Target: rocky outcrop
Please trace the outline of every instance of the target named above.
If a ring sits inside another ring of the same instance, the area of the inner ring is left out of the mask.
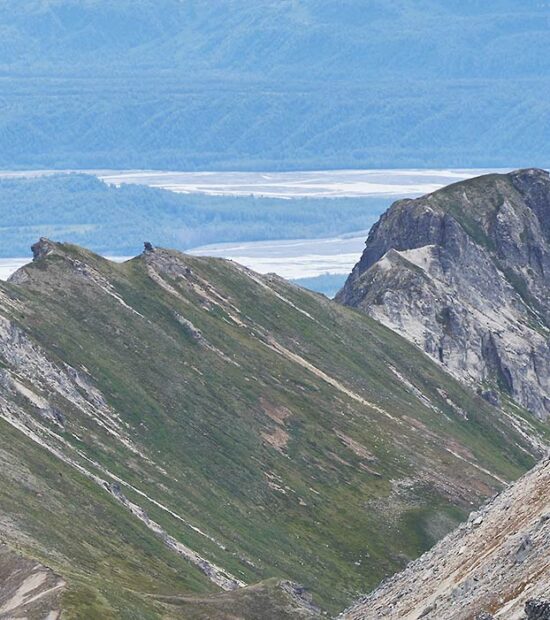
[[[41,259],[55,251],[56,247],[56,244],[45,237],[41,237],[38,242],[34,243],[31,247],[32,252],[33,256],[33,260],[36,261]]]
[[[550,178],[546,171],[530,169],[503,175],[488,175],[453,185],[418,199],[398,201],[385,213],[369,234],[363,255],[336,298],[339,302],[362,310],[415,343],[456,377],[474,386],[491,404],[500,405],[500,395],[508,396],[543,420],[550,416]]]
[[[531,600],[526,603],[525,607],[525,611],[527,615],[527,620],[550,620],[550,601],[535,600]]]
[[[467,522],[441,541],[431,550],[407,566],[405,570],[391,578],[340,616],[340,620],[416,620],[420,618],[427,620],[492,620],[548,620],[550,616],[550,472],[550,458],[546,458],[534,469],[501,494],[471,515]]]

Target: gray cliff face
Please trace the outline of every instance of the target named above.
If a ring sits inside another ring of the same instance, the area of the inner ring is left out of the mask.
[[[453,185],[421,198],[395,202],[369,233],[364,253],[336,298],[343,304],[359,308],[415,343],[456,377],[478,388],[489,401],[497,405],[501,395],[508,396],[543,420],[550,416],[550,178],[546,171],[530,169],[503,175],[488,175]]]

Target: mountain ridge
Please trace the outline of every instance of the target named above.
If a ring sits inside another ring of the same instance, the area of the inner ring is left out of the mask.
[[[193,257],[148,245],[143,254],[123,264],[113,263],[75,246],[40,240],[33,261],[0,286],[0,455],[8,466],[0,471],[1,520],[7,543],[51,567],[68,582],[63,604],[70,619],[90,601],[89,618],[132,617],[156,618],[162,613],[191,618],[193,613],[222,618],[260,599],[284,619],[294,598],[268,580],[301,582],[313,595],[313,602],[326,611],[335,611],[430,546],[478,504],[534,464],[548,438],[546,428],[511,414],[507,417],[450,378],[411,345],[371,319],[276,277],[262,276],[225,260]],[[212,600],[226,587],[226,603],[217,607]],[[77,532],[85,527],[89,544],[82,543]],[[241,584],[268,584],[242,589]]]
[[[526,169],[502,175],[493,174],[454,184],[423,197],[395,202],[370,232],[363,255],[336,298],[342,303],[360,308],[415,343],[456,377],[478,387],[490,400],[507,397],[544,419],[550,412],[550,347],[549,332],[550,306],[548,295],[550,264],[550,238],[547,215],[550,211],[550,176],[544,170]]]

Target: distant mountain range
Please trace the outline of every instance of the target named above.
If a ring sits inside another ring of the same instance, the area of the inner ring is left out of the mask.
[[[0,2],[0,166],[7,167],[217,169],[298,169],[356,167],[465,167],[547,165],[550,160],[549,136],[550,89],[547,27],[550,11],[547,2],[502,0],[490,3],[451,0],[345,1],[310,0],[206,1],[153,0],[28,0],[16,3]]]

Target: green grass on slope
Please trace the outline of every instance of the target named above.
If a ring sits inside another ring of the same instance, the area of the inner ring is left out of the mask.
[[[147,619],[160,618],[161,606],[143,594],[166,595],[190,590],[206,594],[217,590],[204,576],[176,554],[172,553],[144,526],[110,498],[109,494],[29,440],[19,431],[0,419],[0,504],[1,534],[16,550],[39,560],[61,574],[68,583],[68,591],[64,598],[64,618],[94,619],[101,620],[110,618]]]
[[[292,579],[306,585],[325,610],[334,612],[421,553],[502,484],[497,479],[513,480],[535,461],[531,449],[495,409],[451,379],[417,349],[371,319],[276,278],[260,279],[224,261],[157,251],[183,274],[165,273],[163,288],[149,276],[144,256],[118,266],[73,246],[59,246],[56,253],[26,269],[30,279],[23,285],[2,285],[2,289],[22,305],[9,313],[59,364],[63,361],[87,374],[128,427],[129,436],[149,459],[134,454],[61,397],[53,399],[65,416],[64,439],[89,457],[184,518],[182,522],[128,488],[122,490],[177,539],[250,584],[272,578]],[[144,547],[135,552],[137,567],[161,581],[163,595],[193,596],[211,588],[190,564],[179,582],[164,577],[171,565],[164,549],[156,555],[161,566],[149,569]],[[107,564],[112,550],[101,540],[91,540],[87,553],[100,553]],[[89,279],[93,268],[132,311]],[[108,573],[114,587],[126,586],[133,572],[123,568],[119,574]],[[206,339],[200,344],[177,317],[191,321]],[[126,520],[113,525],[113,541],[127,534]],[[143,575],[135,580],[136,590],[150,592],[155,590]],[[43,515],[37,510],[22,529],[29,533]],[[44,529],[32,534],[49,551]],[[117,600],[112,591],[104,590],[105,606]],[[79,490],[70,490],[68,504],[84,494]],[[85,506],[95,517],[101,531],[102,515]],[[202,535],[190,526],[198,527],[217,542]],[[72,559],[78,566],[80,546]],[[88,266],[75,269],[74,259]]]
[[[230,620],[235,617],[283,619],[300,616],[299,609],[274,580],[232,593],[221,593],[201,572],[167,549],[163,543],[98,487],[40,447],[28,441],[22,433],[0,419],[0,539],[8,539],[14,551],[42,562],[63,576],[68,583],[63,598],[63,618],[67,620],[153,620],[163,618]]]

